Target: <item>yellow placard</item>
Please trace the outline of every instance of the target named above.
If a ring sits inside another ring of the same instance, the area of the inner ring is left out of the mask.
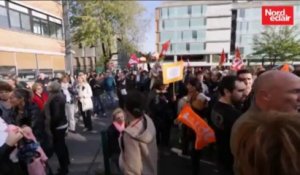
[[[172,63],[165,63],[162,65],[163,81],[164,84],[167,84],[182,80],[183,78],[183,74],[184,62],[182,61],[178,62]]]

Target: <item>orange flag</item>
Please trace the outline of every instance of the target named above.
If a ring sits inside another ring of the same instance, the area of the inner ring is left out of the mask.
[[[288,64],[284,64],[280,70],[286,72],[290,72],[289,65]]]
[[[216,141],[215,134],[214,132],[204,120],[193,111],[189,104],[186,104],[182,109],[177,119],[184,124],[195,131],[196,135],[195,149],[198,150],[200,150],[211,143],[217,142]]]
[[[223,66],[223,64],[224,64],[226,60],[226,56],[224,50],[225,49],[223,49],[221,54],[219,62],[219,66]]]

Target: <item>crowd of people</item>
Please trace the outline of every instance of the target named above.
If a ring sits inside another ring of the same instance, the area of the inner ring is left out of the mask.
[[[93,72],[88,74],[80,73],[76,76],[61,75],[49,81],[42,73],[31,87],[12,79],[0,81],[0,146],[0,174],[21,175],[40,175],[53,174],[47,160],[55,153],[58,157],[59,167],[56,174],[63,175],[68,174],[70,162],[70,157],[65,140],[66,132],[78,133],[76,113],[82,117],[84,128],[83,132],[98,133],[94,128],[92,116],[103,118],[111,117],[112,123],[106,130],[108,141],[108,154],[110,158],[111,173],[118,175],[158,175],[158,160],[160,156],[167,156],[172,154],[172,142],[171,138],[173,128],[179,130],[179,134],[174,136],[181,147],[178,155],[186,158],[191,161],[193,175],[198,175],[201,171],[200,160],[204,154],[204,150],[212,153],[216,171],[223,175],[293,175],[300,174],[300,158],[298,144],[300,140],[300,117],[298,113],[300,106],[300,79],[296,73],[277,70],[268,70],[260,69],[254,72],[247,69],[232,71],[228,69],[197,69],[185,68],[183,80],[169,84],[163,83],[162,74],[158,63],[149,71],[140,69],[109,71],[102,73]],[[184,105],[189,105],[198,116],[204,119],[214,131],[216,139],[216,143],[208,145],[205,149],[199,150],[195,148],[196,134],[193,130],[176,120],[179,113]],[[33,169],[43,169],[44,174],[37,173]]]

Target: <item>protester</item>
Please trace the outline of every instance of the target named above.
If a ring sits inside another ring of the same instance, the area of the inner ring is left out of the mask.
[[[93,107],[92,99],[91,99],[93,95],[92,92],[90,85],[87,83],[85,77],[82,75],[81,74],[78,78],[78,83],[76,87],[78,94],[78,107],[81,114],[83,118],[85,128],[84,131],[88,131],[92,133],[96,133],[97,132],[93,130],[92,119],[91,119]]]
[[[7,82],[1,81],[0,82],[0,116],[4,121],[9,122],[10,115],[12,111],[11,106],[10,102],[9,104],[9,99],[10,93],[11,93],[13,89],[12,88]]]
[[[60,168],[58,170],[58,175],[64,175],[68,174],[68,167],[70,163],[70,161],[68,149],[65,142],[65,134],[68,127],[68,124],[65,109],[65,98],[62,93],[61,90],[61,86],[59,82],[54,81],[49,83],[47,87],[47,91],[49,92],[49,97],[47,102],[45,105],[45,112],[46,118],[50,123],[50,127],[53,140],[53,147],[58,159]]]
[[[275,70],[271,70],[262,74],[255,80],[253,88],[253,100],[251,106],[246,113],[243,114],[236,122],[233,127],[231,135],[231,150],[235,149],[233,146],[236,140],[235,136],[238,132],[241,124],[246,121],[251,119],[252,113],[256,114],[262,111],[276,111],[292,113],[298,113],[300,106],[300,95],[299,91],[300,87],[300,78],[292,73]]]
[[[238,80],[236,76],[225,76],[221,81],[218,88],[219,88],[220,97],[218,101],[214,106],[212,110],[211,119],[213,128],[215,132],[218,157],[218,166],[222,172],[229,175],[233,175],[233,157],[230,150],[230,136],[232,127],[234,123],[242,113],[235,106],[243,103],[246,98],[247,94],[246,90],[246,86],[243,82]]]
[[[254,93],[250,93],[252,92],[253,78],[252,74],[249,70],[245,69],[240,69],[242,70],[237,71],[237,76],[239,80],[244,82],[246,85],[246,91],[247,97],[245,101],[242,105],[241,107],[242,111],[242,112],[246,112],[249,108],[250,107],[253,94]]]
[[[36,79],[36,83],[39,83],[43,85],[44,92],[45,90],[46,92],[46,88],[49,82],[49,79],[45,77],[47,76],[43,73],[40,73],[37,80]]]
[[[74,133],[76,133],[76,128],[75,111],[75,104],[76,98],[75,100],[77,93],[76,88],[69,83],[70,81],[68,76],[66,75],[64,75],[61,80],[61,88],[63,93],[65,97],[66,102],[65,107],[66,115],[68,122],[68,131]]]
[[[32,87],[33,95],[34,93],[33,99],[33,103],[37,104],[37,105],[41,111],[44,109],[44,105],[46,102],[48,98],[48,94],[43,90],[43,85],[39,83],[34,83]]]
[[[106,74],[106,76],[104,80],[104,87],[107,94],[109,98],[111,105],[114,106],[115,104],[115,97],[116,83],[114,78],[113,77],[112,73],[108,71]]]
[[[119,138],[121,134],[125,129],[125,115],[124,111],[120,108],[118,108],[114,110],[112,114],[113,122],[109,127],[107,130],[108,146],[108,154],[110,158],[111,171],[112,175],[121,175],[122,173],[119,166],[119,158],[121,150],[120,149],[118,142]]]
[[[122,72],[120,72],[117,80],[117,93],[119,100],[119,106],[122,108],[124,108],[125,102],[126,97],[127,93],[128,90],[126,85],[127,81],[124,73]]]
[[[188,92],[186,100],[187,100],[186,103],[190,105],[194,111],[195,112],[201,117],[206,117],[204,111],[204,110],[207,106],[210,99],[206,96],[203,94],[201,84],[196,77],[191,76],[187,81],[186,84],[187,90]],[[183,155],[189,155],[191,156],[192,166],[192,173],[193,175],[197,175],[200,171],[199,163],[201,155],[201,151],[200,150],[196,150],[194,146],[195,144],[196,139],[196,135],[194,131],[190,128],[183,126],[183,134],[182,141],[183,151]]]
[[[170,150],[169,146],[171,129],[174,117],[173,115],[171,105],[170,107],[171,98],[167,91],[168,85],[169,84],[163,84],[162,80],[158,79],[157,78],[155,84],[154,82],[153,90],[148,97],[150,102],[148,107],[149,109],[149,115],[153,121],[156,128],[156,134],[157,144],[162,147],[163,151],[164,154],[168,154]]]
[[[300,140],[300,115],[296,114],[275,112],[263,112],[261,113],[253,113],[248,116],[253,120],[248,120],[240,124],[240,128],[235,137],[234,148],[232,151],[235,156],[235,173],[239,175],[296,175],[300,174],[299,164],[300,166],[300,150],[299,146]]]
[[[16,148],[17,143],[23,138],[23,134],[21,129],[20,131],[19,129],[14,132],[6,132],[5,130],[7,129],[7,125],[4,120],[3,121],[0,117],[0,131],[1,135],[0,142],[0,174],[3,175],[25,175],[27,174],[27,170],[18,162],[13,162],[10,157],[12,153]]]
[[[122,135],[120,139],[121,150],[120,161],[120,166],[122,170],[124,175],[129,175],[133,174],[138,175],[144,174],[145,175],[157,175],[157,155],[156,134],[155,127],[152,120],[144,113],[144,96],[139,92],[135,91],[133,92],[129,92],[127,98],[126,97],[125,109],[127,116],[128,125]]]

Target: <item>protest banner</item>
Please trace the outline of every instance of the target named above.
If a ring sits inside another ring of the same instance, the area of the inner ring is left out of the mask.
[[[163,83],[166,84],[167,84],[182,80],[183,78],[183,74],[184,62],[182,61],[178,62],[172,63],[165,63],[162,65]]]

